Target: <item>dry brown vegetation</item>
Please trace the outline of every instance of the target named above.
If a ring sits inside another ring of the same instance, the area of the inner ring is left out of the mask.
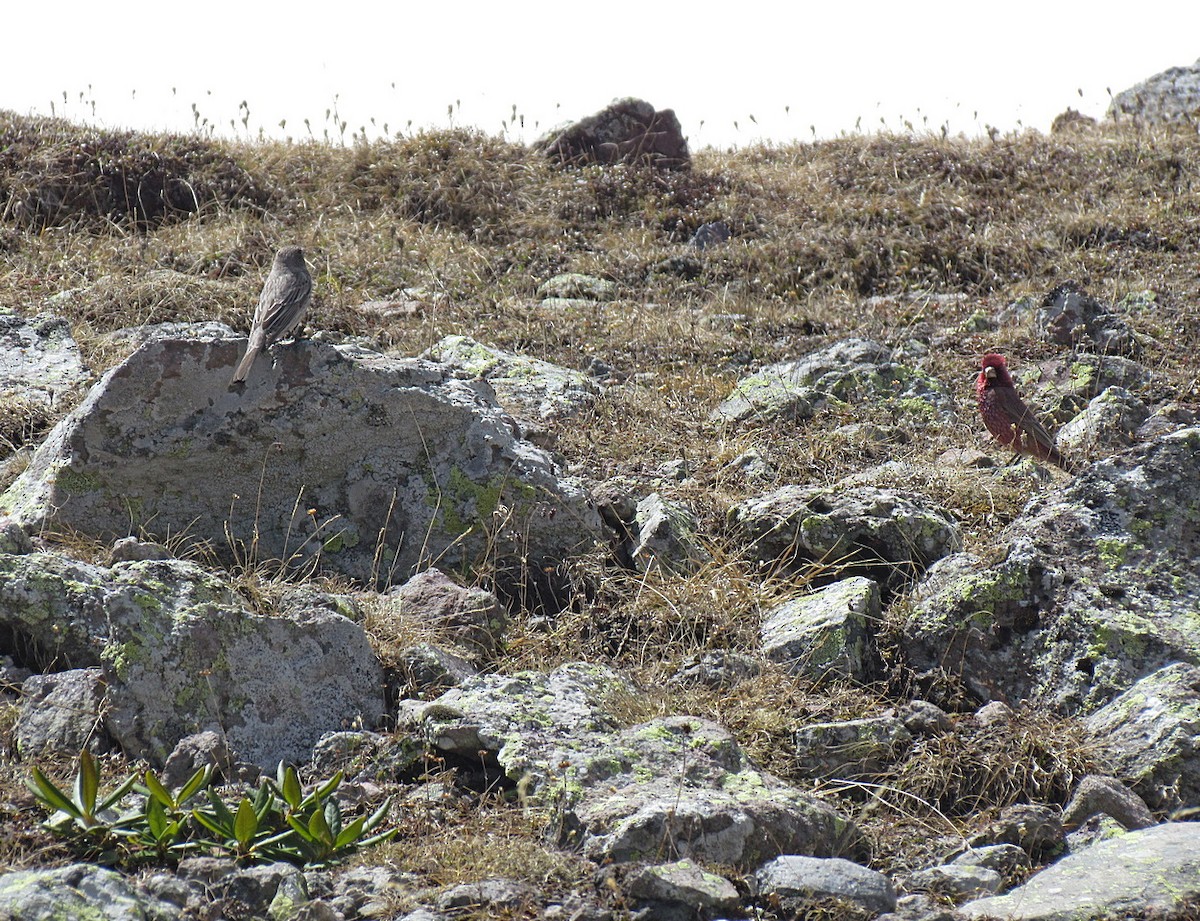
[[[123,357],[116,329],[155,322],[222,320],[244,330],[275,247],[298,242],[315,265],[316,297],[307,325],[330,338],[359,337],[384,351],[410,356],[454,333],[577,369],[598,358],[624,377],[589,413],[551,432],[564,463],[596,480],[618,475],[690,502],[699,515],[715,561],[687,579],[635,578],[602,560],[588,561],[590,589],[551,631],[528,628],[517,611],[503,670],[581,659],[609,661],[655,688],[687,656],[716,649],[754,651],[763,606],[804,588],[804,579],[774,580],[743,560],[722,529],[727,505],[761,488],[729,470],[728,462],[752,446],[769,458],[778,483],[829,483],[890,458],[907,464],[881,483],[918,489],[960,517],[969,547],[982,551],[1039,486],[937,465],[942,450],[984,445],[970,406],[970,375],[980,353],[998,348],[1020,365],[1057,354],[1022,324],[995,329],[986,320],[1019,297],[1038,297],[1070,278],[1106,304],[1145,290],[1155,299],[1125,317],[1148,346],[1140,358],[1161,375],[1161,397],[1199,398],[1193,357],[1200,345],[1200,146],[1194,133],[1102,127],[1049,136],[1027,133],[976,140],[906,135],[856,136],[808,144],[697,152],[691,170],[664,172],[619,166],[560,169],[519,146],[467,129],[350,146],[237,142],[91,131],[63,122],[0,114],[0,305],[28,315],[49,310],[66,315],[97,373]],[[1042,715],[1002,740],[968,731],[916,751],[889,782],[902,796],[849,788],[835,794],[877,834],[878,866],[904,865],[921,828],[939,836],[975,815],[1021,799],[1059,802],[1090,757],[1076,733]],[[740,375],[853,335],[928,347],[922,367],[961,397],[961,423],[902,422],[905,437],[882,448],[837,432],[847,421],[898,422],[876,407],[832,410],[809,422],[720,429],[707,416]],[[758,762],[802,785],[789,766],[788,738],[805,721],[878,712],[905,695],[902,672],[871,688],[816,688],[769,670],[730,693],[672,690],[627,703],[631,720],[663,712],[707,715],[730,727]],[[449,838],[423,858],[397,849],[394,860],[438,883],[469,879],[458,867],[483,839],[506,842],[510,858],[482,869],[564,883],[582,870],[542,846],[536,821],[490,805],[438,827]],[[540,283],[565,270],[597,275],[617,284],[618,298],[605,304],[545,306],[534,295]],[[0,410],[0,458],[38,437],[53,420],[9,405]],[[712,219],[729,223],[733,239],[703,252],[685,246],[694,229]],[[28,837],[0,852],[0,864],[22,864],[45,846]],[[17,815],[23,794],[5,769],[0,815]],[[660,472],[683,459],[684,480]],[[403,310],[362,305],[402,301]]]

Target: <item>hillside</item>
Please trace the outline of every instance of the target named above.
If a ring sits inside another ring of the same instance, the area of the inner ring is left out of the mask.
[[[513,576],[489,548],[446,569],[454,581],[502,602],[503,634],[464,654],[460,636],[417,619],[387,620],[388,590],[410,575],[361,580],[315,563],[290,570],[234,541],[223,548],[140,522],[131,532],[198,564],[195,584],[266,619],[292,617],[295,590],[349,599],[387,682],[386,716],[370,727],[406,739],[405,719],[436,720],[413,702],[527,670],[588,688],[596,719],[618,734],[655,720],[690,716],[716,728],[706,751],[736,747],[758,768],[854,821],[862,839],[843,853],[943,905],[964,892],[912,881],[970,839],[1004,847],[994,830],[1006,807],[1065,807],[1085,775],[1118,775],[1160,819],[1194,803],[1186,772],[1173,797],[1148,792],[1166,776],[1117,771],[1089,719],[1163,664],[1200,664],[1200,645],[1185,628],[1166,638],[1140,626],[1137,665],[1083,637],[1061,623],[1091,579],[1093,543],[1081,537],[1076,571],[1070,523],[1149,470],[1159,473],[1132,519],[1182,519],[1168,536],[1121,543],[1127,565],[1098,580],[1088,609],[1196,617],[1189,457],[1168,435],[1193,420],[1200,393],[1193,357],[1200,346],[1200,150],[1194,131],[1100,125],[972,140],[921,135],[861,135],[808,144],[693,153],[688,169],[622,164],[559,166],[533,150],[465,129],[355,146],[239,142],[103,131],[0,112],[0,317],[65,319],[92,382],[127,359],[141,341],[129,328],[219,321],[244,334],[276,248],[302,245],[315,281],[304,361],[322,369],[352,343],[396,360],[444,355],[450,336],[565,369],[582,398],[534,418],[494,379],[500,407],[599,512],[591,548],[557,561],[555,577]],[[598,917],[635,908],[629,859],[555,826],[563,814],[525,788],[500,754],[477,775],[441,747],[442,767],[375,769],[400,836],[353,859],[410,875],[377,917],[402,917],[454,886],[500,876],[531,887],[504,917],[550,917],[574,896]],[[47,831],[24,784],[33,763],[64,783],[75,776],[74,752],[19,752],[20,675],[62,668],[19,624],[15,588],[0,619],[0,783],[1,871],[68,865],[73,854]],[[982,354],[1006,354],[1024,398],[1050,426],[1066,425],[1111,383],[1139,407],[1138,420],[1078,441],[1080,478],[1023,461],[989,440],[975,407],[974,381]],[[863,662],[850,650],[824,671],[791,665],[762,631],[781,607],[854,577],[873,582]],[[0,493],[37,465],[32,452],[88,391],[84,385],[41,396],[10,382],[0,397]],[[801,526],[781,550],[767,548],[793,512],[767,507],[786,486],[839,522],[839,496],[900,523],[900,535],[822,544]],[[999,623],[984,644],[933,621],[957,611],[940,558],[979,575],[1027,564],[1028,585],[985,605]],[[805,750],[812,725],[869,719],[904,721],[907,735],[850,762]],[[74,531],[36,534],[23,552],[0,540],[1,557],[61,556],[109,587],[111,540]],[[738,412],[723,402],[765,369],[816,357],[829,362],[797,393]],[[750,894],[759,859],[694,851],[700,863],[734,883],[727,916],[786,917],[785,909]],[[633,507],[654,494],[684,516],[664,526],[668,539],[638,556]],[[462,653],[470,678],[441,663],[431,681],[410,652],[419,645]],[[1063,852],[1030,844],[1024,868],[1003,875],[1011,886]],[[489,726],[502,719],[465,691],[448,703]],[[109,779],[141,764],[114,751],[105,757]],[[729,237],[697,246],[695,232],[719,221]],[[1082,319],[1065,329],[1055,313],[1071,298]],[[978,713],[1000,702],[1011,710],[1000,724]],[[912,519],[937,549],[917,553]],[[707,668],[720,676],[689,682],[679,675]],[[1056,558],[1068,575],[1038,581]],[[606,827],[608,804],[582,826]],[[852,360],[854,380],[829,383]],[[1012,651],[1036,635],[1037,654]],[[583,679],[579,662],[605,670]],[[89,667],[116,668],[107,653]],[[859,917],[881,910],[860,899]]]

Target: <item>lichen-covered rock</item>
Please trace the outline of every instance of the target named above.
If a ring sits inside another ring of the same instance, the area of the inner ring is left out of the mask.
[[[1023,367],[1014,376],[1019,390],[1038,393],[1037,405],[1046,409],[1057,423],[1066,424],[1092,400],[1110,388],[1119,387],[1137,396],[1148,393],[1154,383],[1154,375],[1142,364],[1131,359],[1111,354],[1096,354],[1084,352],[1073,355],[1069,362],[1052,360]]]
[[[632,561],[643,573],[656,568],[669,575],[686,575],[694,572],[703,564],[710,561],[711,556],[698,539],[699,525],[695,516],[685,505],[665,498],[653,492],[638,503],[635,514],[637,538],[631,552]]]
[[[878,775],[904,755],[911,745],[914,738],[900,719],[893,716],[879,716],[852,720],[812,723],[801,727],[795,734],[797,769],[808,776],[823,779],[865,778]]]
[[[29,530],[68,529],[109,541],[136,531],[199,543],[232,563],[278,560],[290,565],[310,564],[367,582],[402,581],[430,557],[450,566],[485,555],[513,578],[546,579],[554,563],[592,545],[600,536],[600,522],[580,484],[562,478],[547,454],[514,436],[511,418],[500,410],[488,385],[444,366],[418,360],[391,359],[366,350],[303,341],[278,347],[258,365],[244,388],[230,388],[229,375],[245,343],[238,340],[155,339],[144,343],[132,356],[105,375],[86,399],[53,430],[29,467],[0,499],[0,507]]]
[[[601,388],[587,374],[538,359],[509,352],[480,343],[466,336],[455,335],[444,338],[424,352],[421,357],[458,369],[487,381],[495,391],[498,402],[516,417],[538,423],[567,419],[594,405]]]
[[[931,563],[962,547],[958,524],[934,503],[917,494],[859,486],[833,491],[818,487],[784,486],[731,507],[728,522],[747,541],[752,557],[764,564],[801,570],[807,563],[819,584],[830,581],[826,573],[842,578],[860,574],[892,590],[923,572]]]
[[[179,907],[141,892],[122,875],[110,869],[88,864],[76,864],[63,867],[16,871],[0,875],[0,917],[12,921],[45,921],[49,919],[77,919],[91,921],[167,921],[183,917]]]
[[[1118,122],[1128,119],[1146,125],[1178,123],[1194,124],[1200,113],[1200,60],[1193,65],[1171,67],[1113,96],[1106,116],[1110,119]]]
[[[32,675],[22,684],[20,709],[13,733],[18,753],[27,760],[49,753],[75,754],[86,749],[98,755],[111,749],[111,741],[104,727],[104,707],[105,691],[101,668],[83,668],[43,675]]]
[[[1003,918],[1015,921],[1057,921],[1070,918],[1149,917],[1194,905],[1200,897],[1200,823],[1167,823],[1100,842],[1065,857],[1033,876],[1029,881],[1006,894],[968,902],[958,909],[964,918]]]
[[[607,709],[608,698],[632,691],[618,675],[599,666],[567,665],[548,674],[526,673],[509,676],[479,676],[446,693],[425,708],[421,737],[445,756],[478,764],[481,758],[496,764],[531,802],[550,803],[563,814],[563,841],[580,845],[584,855],[599,862],[645,860],[667,848],[674,854],[714,863],[752,866],[780,853],[840,854],[854,852],[862,842],[857,827],[822,801],[756,769],[729,733],[704,719],[672,716],[622,730]]]
[[[998,561],[990,564],[961,555],[940,562],[919,588],[901,641],[908,661],[931,690],[950,675],[979,700],[1037,700],[1069,713],[1090,710],[1107,702],[1141,678],[1171,662],[1200,663],[1200,631],[1196,627],[1200,576],[1193,562],[1200,554],[1200,428],[1178,430],[1102,461],[1064,487],[1039,497],[1000,535]]]
[[[693,915],[707,916],[736,911],[740,900],[737,889],[724,877],[707,871],[692,860],[685,859],[672,863],[646,866],[632,873],[626,881],[625,889],[631,897],[639,901],[668,906],[685,906]]]
[[[1059,450],[1072,458],[1099,457],[1127,448],[1135,442],[1135,433],[1151,413],[1145,403],[1124,388],[1110,387],[1091,401],[1083,411],[1058,430],[1055,443]]]
[[[271,769],[281,760],[306,761],[320,734],[358,720],[372,727],[384,713],[383,674],[361,626],[340,615],[319,608],[289,616],[250,613],[228,586],[192,563],[178,560],[121,563],[108,568],[72,561],[47,553],[0,557],[0,627],[42,667],[101,667],[104,680],[104,727],[127,754],[161,763],[181,738],[206,729],[222,729],[238,756]]]
[[[89,375],[66,320],[45,314],[26,319],[0,307],[0,400],[21,399],[52,407],[56,400],[67,396],[86,382]]]
[[[769,366],[739,381],[732,392],[711,414],[714,421],[739,422],[751,419],[807,419],[832,402],[858,403],[870,400],[882,400],[899,412],[914,413],[923,419],[948,418],[953,412],[953,398],[938,382],[895,361],[890,349],[872,340],[848,339],[817,351],[801,359]]]
[[[1143,678],[1118,697],[1086,718],[1085,725],[1115,773],[1131,782],[1134,790],[1155,807],[1169,809],[1200,803],[1200,666],[1175,662]]]
[[[613,300],[618,292],[614,282],[599,277],[572,272],[555,275],[541,283],[536,292],[536,296],[543,301],[583,301],[604,302]]]
[[[789,671],[816,679],[832,676],[868,681],[876,669],[874,631],[881,618],[879,585],[864,577],[852,577],[835,583],[810,594],[792,599],[766,613],[760,632],[763,653],[769,660],[784,665]]]
[[[823,859],[796,855],[785,855],[776,858],[758,869],[755,875],[758,893],[770,904],[777,904],[790,912],[801,913],[809,900],[834,898],[851,902],[872,913],[890,911],[896,907],[896,894],[892,882],[886,875],[847,860],[836,858]]]

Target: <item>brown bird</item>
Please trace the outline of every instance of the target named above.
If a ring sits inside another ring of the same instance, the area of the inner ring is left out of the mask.
[[[1056,449],[1053,437],[1038,420],[1016,392],[1004,356],[990,352],[982,358],[980,372],[976,381],[976,396],[983,422],[990,433],[1002,444],[1012,447],[1014,451],[1053,463],[1069,472],[1074,472],[1075,466]]]
[[[259,352],[294,333],[300,326],[311,296],[312,280],[306,265],[303,250],[297,246],[285,246],[278,251],[262,290],[252,323],[247,349],[231,381],[235,384],[245,380]]]

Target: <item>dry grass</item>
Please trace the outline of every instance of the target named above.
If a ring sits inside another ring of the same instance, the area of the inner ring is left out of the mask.
[[[802,581],[776,582],[744,560],[723,529],[728,505],[777,484],[833,484],[846,477],[921,492],[959,518],[968,549],[982,552],[1042,484],[938,463],[943,450],[983,446],[971,406],[970,373],[980,352],[999,348],[1022,365],[1067,356],[1021,321],[997,326],[999,310],[1072,278],[1103,302],[1150,290],[1157,300],[1124,316],[1150,346],[1140,358],[1160,377],[1154,396],[1199,399],[1192,355],[1200,348],[1200,187],[1200,146],[1194,133],[1102,127],[1046,136],[1024,133],[979,140],[887,134],[698,154],[691,169],[666,174],[629,166],[558,169],[519,145],[463,129],[353,145],[230,142],[103,132],[0,112],[0,303],[31,315],[52,304],[72,325],[94,372],[114,366],[134,345],[116,330],[158,322],[219,320],[244,330],[273,250],[284,241],[302,244],[318,270],[309,327],[331,338],[358,337],[395,354],[414,355],[451,333],[579,369],[598,358],[619,377],[589,411],[547,433],[566,464],[593,480],[622,476],[639,495],[656,489],[693,507],[715,562],[684,578],[638,577],[600,560],[582,561],[588,591],[550,622],[516,612],[502,668],[540,667],[580,659],[608,662],[655,689],[689,656],[715,651],[756,653],[762,610],[804,587]],[[951,834],[938,813],[955,823],[1024,798],[1057,803],[1088,760],[1071,724],[1033,718],[1005,735],[963,730],[920,744],[886,781],[903,795],[845,793],[848,809],[877,803],[862,814],[888,859],[918,852],[920,841],[888,828]],[[807,421],[719,427],[708,416],[738,378],[769,363],[792,359],[848,336],[867,336],[905,349],[959,401],[958,422],[934,423],[869,405],[830,409]],[[901,676],[871,688],[822,688],[770,669],[730,690],[671,688],[612,703],[630,723],[670,712],[703,715],[728,726],[759,764],[798,783],[789,740],[804,722],[879,713],[905,694]],[[382,858],[440,885],[499,874],[571,888],[589,871],[542,841],[538,820],[508,805],[476,802],[421,821]],[[594,274],[615,283],[616,298],[602,303],[542,304],[534,294],[545,279],[566,270]],[[58,416],[6,401],[0,411],[0,459],[39,439]],[[249,567],[237,586],[262,611],[277,606],[284,584]],[[403,623],[373,636],[384,660],[407,644],[438,639],[418,624]],[[699,252],[685,245],[697,226],[715,219],[733,228],[729,243]],[[752,448],[769,463],[767,480],[750,481],[729,463]],[[44,845],[35,836],[0,853],[0,865],[29,863]],[[4,801],[17,797],[19,771],[2,758]],[[889,435],[879,443],[846,425],[869,422]],[[397,301],[404,309],[363,308],[368,301]]]

